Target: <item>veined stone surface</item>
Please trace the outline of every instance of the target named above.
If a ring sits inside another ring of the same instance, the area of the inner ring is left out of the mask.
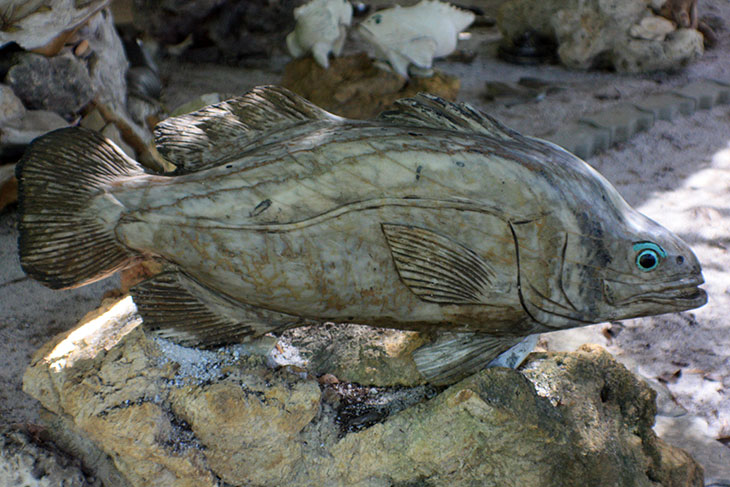
[[[53,55],[56,48],[49,47],[53,44],[57,44],[59,49],[74,30],[96,13],[108,5],[111,0],[0,0],[0,9],[3,13],[3,26],[0,32],[0,45],[15,41],[23,48],[28,50],[41,49],[50,49]]]
[[[662,486],[702,486],[702,470],[688,454],[663,442],[654,435],[655,393],[599,347],[584,347],[573,353],[533,354],[522,372],[500,368],[486,369],[416,404],[395,408],[353,433],[342,427],[343,403],[351,402],[335,379],[322,380],[322,385],[301,370],[289,368],[270,369],[250,348],[235,346],[209,351],[186,348],[144,335],[130,298],[123,298],[91,314],[75,329],[56,337],[39,350],[24,378],[24,390],[40,400],[48,412],[52,436],[69,438],[68,429],[106,454],[85,461],[92,466],[113,464],[131,486],[214,486],[221,480],[231,485],[272,485],[375,486],[409,484],[466,486],[475,485],[581,486],[585,485]],[[390,391],[370,387],[369,396],[386,398]]]

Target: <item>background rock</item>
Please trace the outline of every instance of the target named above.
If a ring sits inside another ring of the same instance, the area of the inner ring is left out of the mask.
[[[703,51],[703,37],[698,31],[691,29],[680,29],[668,35],[666,39],[662,42],[634,39],[629,41],[621,50],[617,50],[613,53],[612,62],[618,71],[634,73],[678,68],[697,58]]]
[[[70,440],[73,451],[93,453],[92,442],[129,485],[214,486],[221,479],[231,485],[315,485],[332,486],[439,485],[461,486],[482,485],[576,486],[593,485],[650,486],[702,486],[702,470],[685,452],[665,444],[654,435],[655,393],[600,348],[585,347],[574,353],[534,354],[523,372],[500,368],[486,369],[434,395],[419,386],[410,397],[386,389],[349,386],[330,376],[321,385],[294,368],[269,369],[260,355],[249,355],[252,349],[243,345],[208,351],[187,348],[145,335],[130,297],[91,313],[79,327],[50,341],[37,353],[24,378],[24,390],[42,402],[52,435]],[[360,397],[361,427],[343,423],[343,406]],[[373,401],[389,397],[402,403],[388,410],[378,409]]]
[[[371,118],[387,108],[397,99],[416,95],[420,92],[426,92],[454,101],[459,91],[460,83],[458,78],[436,71],[432,77],[422,78],[415,77],[407,79],[392,72],[379,69],[364,52],[352,55],[332,58],[329,69],[325,70],[310,57],[293,60],[286,65],[281,85],[301,95],[321,107],[333,113],[350,118],[361,119]]]
[[[264,0],[235,1],[231,0],[135,0],[135,23],[149,36],[168,46],[177,45],[183,59],[195,62],[216,62],[246,64],[256,59],[262,60],[274,53],[283,53],[285,36],[294,28],[293,10],[306,0],[279,0],[275,2]]]
[[[610,2],[600,0],[576,1],[509,0],[500,8],[498,20],[499,28],[507,39],[516,39],[529,29],[558,43],[558,53],[561,63],[573,69],[613,68],[620,72],[637,73],[678,68],[700,57],[703,53],[703,37],[697,30],[683,29],[674,33],[670,32],[671,25],[666,21],[653,15],[649,1],[621,0]]]
[[[19,117],[24,114],[25,108],[21,100],[16,96],[11,88],[4,84],[0,84],[0,127],[8,121]]]
[[[6,121],[0,128],[0,158],[6,162],[14,162],[18,160],[22,154],[26,146],[35,138],[49,131],[68,126],[69,124],[64,118],[55,112],[44,110],[24,110],[23,115],[19,117]]]
[[[2,27],[0,31],[0,45],[11,42],[16,42],[23,48],[29,50],[45,50],[45,54],[54,55],[74,30],[101,9],[110,3],[110,0],[41,0],[22,2],[16,2],[5,0],[0,2],[0,6],[3,10]]]
[[[70,53],[50,58],[35,53],[24,53],[18,55],[18,62],[10,68],[6,76],[6,81],[28,109],[36,109],[54,111],[68,118],[80,110],[92,100],[94,93],[91,79],[84,63]]]
[[[121,40],[115,28],[112,16],[109,10],[105,9],[90,19],[76,34],[76,42],[88,42],[89,52],[84,55],[93,57],[93,62],[88,63],[88,72],[95,97],[106,103],[118,104],[121,110],[126,107],[127,93],[126,75],[129,65]]]

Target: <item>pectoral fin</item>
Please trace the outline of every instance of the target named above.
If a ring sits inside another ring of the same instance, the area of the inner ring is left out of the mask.
[[[413,357],[419,371],[428,382],[434,385],[449,385],[477,372],[483,368],[501,354],[522,341],[524,337],[496,337],[488,335],[471,333],[447,333],[441,333],[437,340],[420,348],[414,352]]]
[[[270,332],[284,329],[301,321],[296,317],[259,308],[238,302],[202,284],[181,272],[165,272],[132,288],[131,293],[146,327],[161,337],[168,338],[182,345],[208,348],[233,343],[248,341]]]
[[[403,56],[407,58],[413,63],[422,68],[427,68],[431,67],[433,58],[436,48],[436,42],[431,36],[423,36],[409,41],[402,46],[400,50]]]
[[[473,251],[447,237],[425,229],[402,224],[382,224],[382,228],[391,251],[396,268],[403,283],[422,300],[440,304],[485,304],[485,291],[492,286],[495,272],[484,260]]]

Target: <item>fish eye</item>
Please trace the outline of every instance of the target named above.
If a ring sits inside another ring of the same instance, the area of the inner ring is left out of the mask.
[[[637,257],[636,262],[640,270],[644,271],[648,271],[652,270],[658,266],[659,260],[657,253],[655,251],[648,249],[641,251]]]
[[[662,259],[666,257],[666,253],[660,246],[650,242],[641,242],[634,244],[633,248],[637,253],[635,262],[639,270],[646,272],[653,270],[658,266]]]

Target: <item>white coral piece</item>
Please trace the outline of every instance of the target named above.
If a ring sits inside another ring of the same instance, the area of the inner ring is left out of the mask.
[[[297,21],[295,30],[288,35],[286,40],[289,53],[295,58],[303,56],[311,52],[317,63],[325,69],[329,67],[329,54],[332,53],[337,56],[341,54],[346,35],[346,28],[351,25],[353,9],[348,0],[314,0],[295,9],[294,16]]]
[[[363,37],[374,46],[377,58],[388,63],[392,70],[408,78],[408,66],[412,65],[423,70],[431,69],[434,58],[443,57],[453,52],[456,47],[458,34],[465,29],[473,22],[475,17],[473,13],[436,0],[424,0],[411,7],[395,7],[374,13],[361,23],[358,28]]]

